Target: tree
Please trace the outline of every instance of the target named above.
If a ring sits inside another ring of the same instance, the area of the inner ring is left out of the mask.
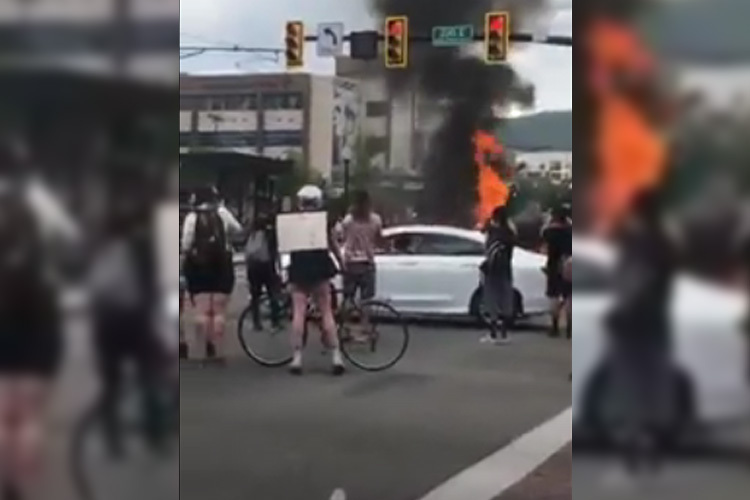
[[[294,196],[301,187],[307,184],[314,184],[322,187],[324,184],[324,177],[318,172],[314,171],[307,166],[301,153],[295,150],[291,150],[286,153],[287,160],[291,161],[293,165],[291,172],[281,177],[278,183],[278,193],[281,197]]]

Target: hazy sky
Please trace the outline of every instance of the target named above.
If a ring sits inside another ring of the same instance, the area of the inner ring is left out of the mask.
[[[367,2],[361,0],[180,0],[181,45],[241,45],[274,48],[281,48],[284,22],[297,18],[306,22],[308,31],[314,31],[317,22],[344,21],[347,30],[367,29],[374,26],[374,21],[367,9]],[[572,105],[572,56],[570,48],[535,45],[519,45],[511,56],[511,62],[523,77],[533,82],[537,89],[537,109],[570,109]],[[278,71],[283,69],[283,65],[258,55],[222,54],[201,55],[183,60],[180,68],[186,72],[225,72]],[[547,19],[539,20],[540,29],[555,34],[572,34],[572,0],[549,0],[554,7]],[[309,44],[306,51],[308,70],[318,73],[333,73],[333,61],[315,58],[315,44]]]

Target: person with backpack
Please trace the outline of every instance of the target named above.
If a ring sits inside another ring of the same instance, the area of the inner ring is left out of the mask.
[[[186,216],[183,227],[182,243],[185,275],[188,285],[188,292],[192,298],[195,309],[195,320],[199,336],[205,340],[205,353],[207,361],[224,362],[223,340],[228,299],[233,290],[235,282],[231,237],[242,232],[241,225],[226,207],[221,204],[216,190],[210,188],[199,190],[195,196],[195,207],[191,213]]]
[[[246,242],[245,249],[245,257],[248,283],[251,295],[251,306],[253,322],[255,330],[259,331],[263,329],[260,314],[260,299],[265,288],[268,297],[271,311],[271,322],[274,329],[280,329],[280,310],[279,303],[280,279],[277,269],[279,265],[279,255],[276,231],[272,216],[262,210],[256,216]]]
[[[59,284],[51,249],[53,243],[74,245],[80,241],[80,233],[77,225],[40,179],[32,175],[29,168],[30,162],[22,143],[0,141],[0,465],[0,499],[13,500],[27,498],[38,477],[44,431],[44,416],[50,397],[50,389],[61,366],[63,347],[61,312],[58,305]]]
[[[509,324],[515,315],[515,295],[513,281],[513,255],[517,240],[517,233],[515,227],[510,219],[506,206],[501,205],[494,210],[485,230],[487,235],[485,255],[485,259],[480,268],[483,276],[483,296],[486,309],[489,316],[489,323],[490,333],[481,339],[482,343],[503,344],[509,342]]]

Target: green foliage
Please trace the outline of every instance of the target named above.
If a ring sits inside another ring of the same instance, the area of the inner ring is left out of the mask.
[[[570,184],[564,184],[554,183],[545,178],[533,179],[529,179],[523,178],[516,185],[517,190],[513,203],[512,212],[518,212],[523,211],[526,206],[531,202],[538,202],[543,210],[547,210],[561,204],[570,202],[572,198],[572,188]]]
[[[301,187],[307,184],[314,184],[323,186],[324,182],[322,175],[305,165],[303,155],[297,151],[289,151],[286,158],[293,163],[293,167],[290,173],[280,177],[277,185],[278,193],[281,197],[294,196]]]

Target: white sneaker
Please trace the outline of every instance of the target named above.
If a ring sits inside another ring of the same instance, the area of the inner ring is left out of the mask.
[[[337,348],[332,350],[332,359],[333,371],[334,375],[339,375],[343,374],[344,370],[344,365],[340,349]]]
[[[487,344],[498,345],[496,346],[502,345],[506,345],[510,343],[510,337],[503,338],[501,337],[494,338],[489,335],[485,335],[480,339],[480,343]]]
[[[298,375],[302,373],[302,355],[299,351],[295,353],[293,359],[289,366],[291,373],[295,375]]]

